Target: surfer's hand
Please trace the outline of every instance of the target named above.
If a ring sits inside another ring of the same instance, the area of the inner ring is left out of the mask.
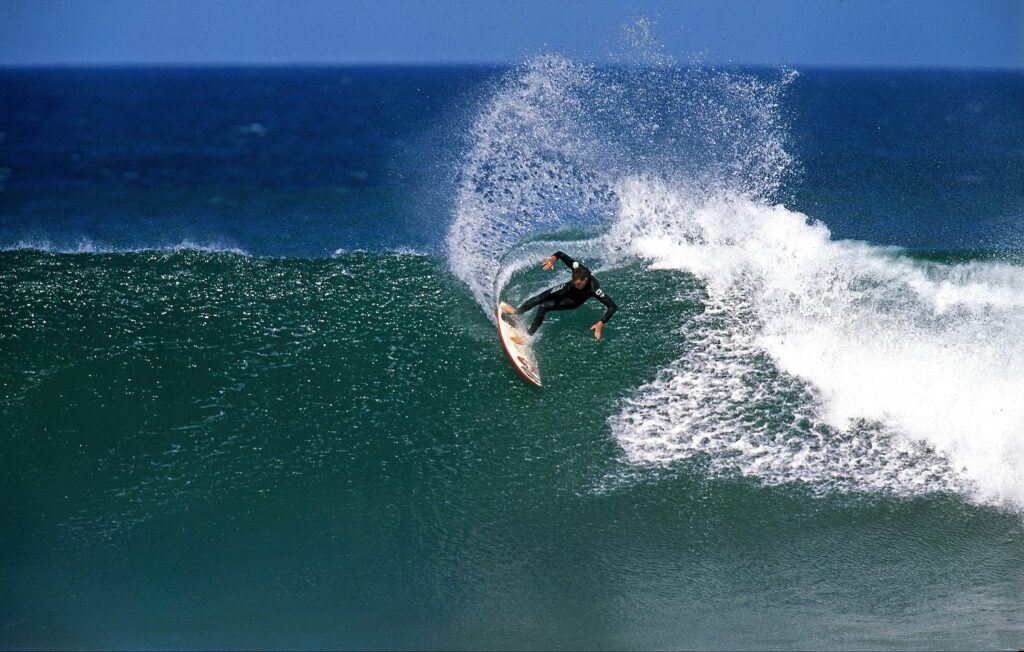
[[[602,333],[604,325],[603,321],[598,321],[593,325],[589,328],[594,331],[595,340],[600,340],[602,336]]]
[[[549,257],[543,263],[543,270],[552,270],[557,259],[554,255]]]

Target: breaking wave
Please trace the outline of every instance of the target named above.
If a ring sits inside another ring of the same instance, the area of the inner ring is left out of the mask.
[[[650,324],[650,328],[677,328],[686,352],[645,385],[630,389],[609,425],[630,466],[664,466],[682,459],[704,459],[710,474],[745,474],[770,484],[800,482],[817,491],[955,492],[985,503],[1024,509],[1024,373],[1024,268],[991,260],[952,264],[917,259],[895,248],[832,239],[824,216],[813,219],[779,204],[798,166],[790,154],[784,96],[792,71],[752,74],[677,63],[655,49],[655,55],[609,67],[587,66],[557,55],[538,56],[504,76],[480,111],[464,163],[447,240],[448,263],[487,314],[517,273],[559,243],[572,239],[575,253],[602,269],[627,259],[646,261],[652,274],[662,269],[682,270],[701,280],[705,312],[685,324]]]

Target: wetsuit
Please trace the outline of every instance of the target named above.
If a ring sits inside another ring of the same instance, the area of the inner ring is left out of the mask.
[[[541,325],[547,312],[552,311],[575,309],[584,303],[591,297],[595,297],[608,308],[600,321],[606,324],[616,311],[617,307],[613,300],[601,290],[598,281],[593,275],[589,275],[587,285],[582,289],[577,289],[571,280],[567,282],[549,289],[527,300],[516,309],[516,314],[522,314],[536,306],[538,310],[528,332],[532,336]],[[576,261],[561,251],[557,251],[554,255],[572,270]],[[589,272],[580,262],[578,266]]]

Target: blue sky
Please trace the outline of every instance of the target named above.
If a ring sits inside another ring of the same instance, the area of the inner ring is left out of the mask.
[[[743,0],[693,0],[673,2],[646,0],[511,0],[504,2],[445,0],[428,1],[400,0],[0,0],[0,65],[45,64],[212,64],[509,63],[541,51],[558,51],[583,60],[601,62],[620,49],[625,26],[644,16],[656,22],[658,41],[678,59],[700,51],[706,61],[744,64],[813,66],[1001,68],[1024,69],[1024,0],[784,0],[759,2]]]

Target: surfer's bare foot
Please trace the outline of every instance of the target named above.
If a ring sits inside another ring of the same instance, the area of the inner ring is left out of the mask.
[[[512,335],[508,338],[518,346],[522,346],[524,342],[524,340],[521,336],[517,335]]]
[[[501,305],[501,311],[506,314],[515,314],[515,308],[507,304],[503,303]]]

